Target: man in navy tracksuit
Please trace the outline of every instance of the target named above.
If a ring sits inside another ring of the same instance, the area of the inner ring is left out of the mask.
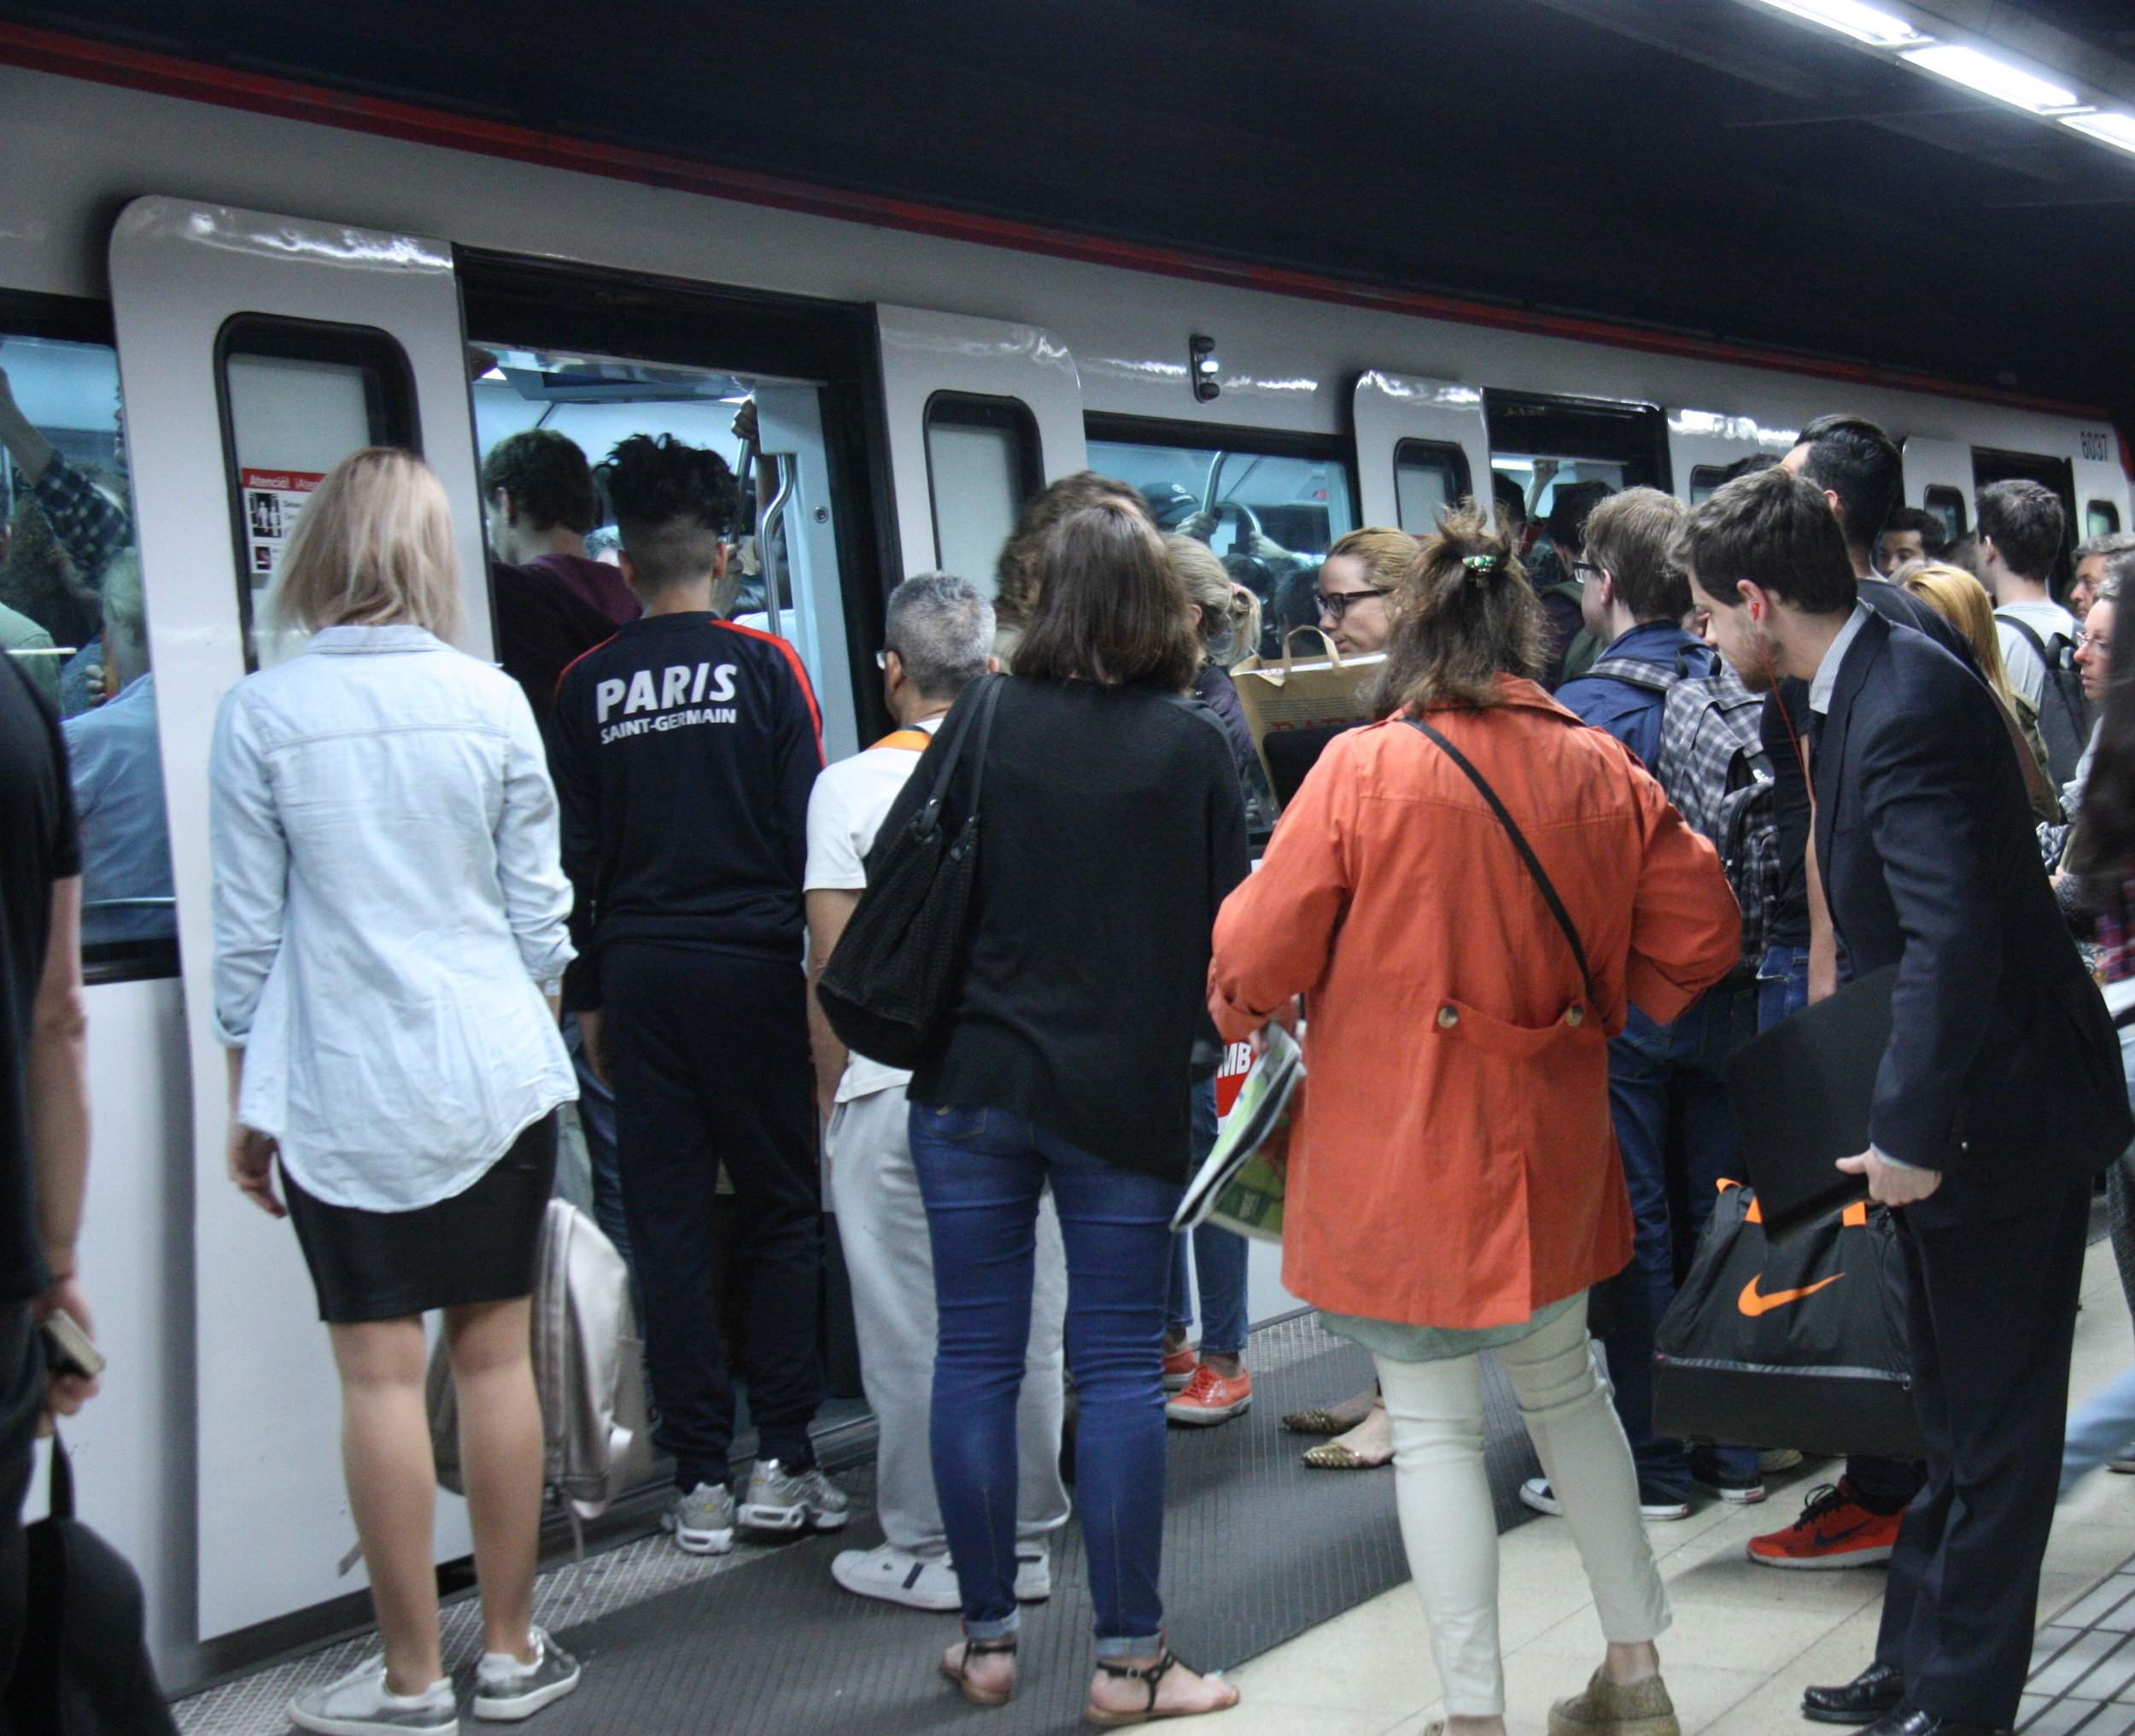
[[[790,644],[718,618],[737,489],[717,454],[639,435],[621,443],[600,468],[623,539],[623,568],[645,611],[564,671],[551,718],[552,757],[563,816],[563,853],[592,942],[567,990],[595,1063],[612,1079],[626,1213],[645,1293],[649,1363],[660,1413],[657,1440],[676,1459],[678,1494],[664,1521],[686,1551],[722,1553],[739,1524],[773,1531],[843,1524],[846,1499],[816,1469],[808,1432],[822,1388],[816,1347],[822,1251],[802,950],[807,804],[822,759],[819,715],[804,670]],[[746,1286],[746,1374],[760,1449],[740,1511],[728,1484],[735,1401],[718,1339],[715,1189],[722,1166],[735,1189],[734,1258]]]

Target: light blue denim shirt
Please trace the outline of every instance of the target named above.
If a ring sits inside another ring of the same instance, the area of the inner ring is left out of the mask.
[[[565,1049],[541,997],[575,955],[566,932],[572,893],[559,865],[558,808],[539,733],[521,688],[508,677],[409,624],[325,628],[301,655],[242,681],[219,708],[211,763],[215,1027],[223,1043],[246,1050],[239,1119],[278,1139],[282,1162],[304,1189],[325,1202],[377,1211],[408,1211],[453,1196],[473,1184],[525,1126],[577,1093]]]

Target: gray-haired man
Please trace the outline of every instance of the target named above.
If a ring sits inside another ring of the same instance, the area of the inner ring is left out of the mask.
[[[833,1561],[833,1575],[847,1591],[927,1610],[954,1611],[961,1604],[933,1480],[928,1423],[938,1324],[927,1223],[907,1143],[907,1073],[845,1051],[810,997],[819,1110],[828,1118],[824,1171],[851,1283],[864,1391],[878,1421],[877,1508],[886,1540],[875,1549],[844,1551]],[[994,608],[968,581],[940,573],[908,578],[890,597],[882,656],[886,703],[900,728],[869,748],[822,773],[810,796],[804,886],[812,978],[821,974],[867,883],[863,862],[886,815],[958,693],[991,666]],[[1049,1534],[1066,1522],[1069,1502],[1059,1471],[1066,1279],[1058,1225],[1049,1198],[1041,1210],[1031,1334],[1018,1417],[1020,1517],[1015,1592],[1022,1601],[1041,1601],[1050,1593]]]

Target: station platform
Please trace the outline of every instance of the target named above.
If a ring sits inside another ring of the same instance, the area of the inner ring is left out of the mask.
[[[832,1554],[879,1540],[865,1472],[840,1474],[857,1502],[845,1534],[694,1558],[641,1528],[573,1567],[568,1558],[543,1570],[536,1615],[587,1663],[586,1686],[528,1727],[546,1735],[712,1731],[722,1736],[901,1735],[980,1727],[1001,1736],[1076,1728],[1089,1669],[1087,1573],[1073,1523],[1055,1546],[1053,1600],[1027,1611],[1021,1681],[1009,1709],[980,1714],[936,1679],[932,1661],[957,1632],[954,1617],[915,1613],[848,1596],[828,1575]],[[1173,1643],[1200,1668],[1220,1668],[1244,1690],[1243,1705],[1205,1725],[1223,1736],[1416,1736],[1443,1714],[1424,1624],[1401,1552],[1390,1472],[1319,1473],[1298,1463],[1304,1441],[1280,1430],[1282,1412],[1346,1397],[1369,1381],[1367,1360],[1303,1315],[1262,1330],[1248,1352],[1257,1381],[1254,1410],[1211,1431],[1173,1430],[1164,1583]],[[1770,1499],[1754,1507],[1702,1504],[1688,1520],[1649,1527],[1676,1612],[1661,1651],[1685,1736],[1799,1736],[1801,1687],[1848,1677],[1869,1657],[1881,1607],[1881,1571],[1775,1572],[1743,1558],[1747,1537],[1787,1522],[1836,1465],[1812,1463],[1770,1482]],[[2135,1727],[2135,1477],[2096,1476],[2062,1512],[2046,1564],[2034,1686],[2023,1717],[2036,1736],[2116,1736]],[[1512,1729],[1541,1730],[1550,1701],[1580,1686],[1600,1654],[1600,1634],[1568,1531],[1518,1505],[1514,1491],[1535,1466],[1500,1377],[1486,1382],[1490,1470],[1501,1535],[1501,1606]],[[176,1716],[186,1736],[279,1736],[290,1694],[352,1667],[375,1643],[366,1634],[180,1700]],[[2097,1241],[2087,1262],[2073,1380],[2079,1400],[2135,1359],[2135,1341],[2108,1246]],[[479,1637],[472,1600],[447,1604],[446,1657],[459,1675],[470,1675]]]

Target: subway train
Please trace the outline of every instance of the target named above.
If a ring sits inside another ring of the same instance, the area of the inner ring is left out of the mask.
[[[84,1510],[141,1568],[166,1685],[177,1692],[343,1621],[361,1582],[337,1458],[335,1382],[295,1240],[225,1180],[225,1076],[211,1026],[206,767],[217,701],[250,667],[280,653],[254,610],[308,486],[353,447],[380,441],[418,447],[444,480],[456,515],[470,652],[492,645],[478,461],[499,437],[537,424],[566,432],[597,459],[623,434],[661,431],[717,447],[758,474],[759,610],[808,663],[834,758],[883,728],[874,661],[886,592],[903,574],[941,567],[986,580],[1021,500],[1049,477],[1090,466],[1134,482],[1165,511],[1212,513],[1218,552],[1311,558],[1357,525],[1427,526],[1442,504],[1509,477],[1541,506],[1566,481],[1649,483],[1698,499],[1738,457],[1786,450],[1807,419],[1840,408],[1874,417],[1904,443],[1906,496],[1962,530],[1980,483],[2027,475],[2061,492],[2078,535],[2120,528],[2134,510],[2119,435],[2098,412],[1667,336],[1282,276],[804,190],[229,73],[200,83],[133,56],[119,84],[10,64],[0,109],[0,367],[18,416],[122,513],[137,550],[171,880],[91,918],[87,960],[95,1154],[83,1267],[111,1369],[105,1392],[71,1430]],[[56,676],[97,630],[96,568],[124,551],[44,550],[55,591],[42,655]],[[1,470],[18,573],[34,562],[24,455],[12,446]],[[1256,1321],[1292,1307],[1262,1249],[1253,1273]],[[443,1513],[440,1560],[467,1552],[464,1518]],[[734,412],[752,400],[757,431],[746,460]]]

